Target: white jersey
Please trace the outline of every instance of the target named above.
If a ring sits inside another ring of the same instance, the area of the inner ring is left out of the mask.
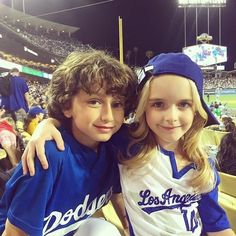
[[[150,162],[143,167],[137,170],[131,170],[124,166],[119,164],[121,182],[125,205],[129,220],[130,225],[131,235],[140,236],[158,236],[179,235],[183,236],[188,235],[200,236],[202,229],[202,223],[197,209],[201,195],[195,194],[193,188],[189,186],[188,181],[191,180],[196,172],[192,163],[178,172],[174,154],[175,153],[161,149],[161,152],[156,148],[155,157]]]

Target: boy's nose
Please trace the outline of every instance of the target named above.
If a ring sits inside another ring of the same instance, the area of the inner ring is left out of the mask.
[[[113,111],[111,105],[106,105],[106,107],[105,105],[101,111],[101,120],[105,122],[113,121],[114,117],[113,116]]]

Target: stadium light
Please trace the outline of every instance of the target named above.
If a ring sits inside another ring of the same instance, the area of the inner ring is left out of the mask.
[[[225,7],[226,5],[226,0],[178,0],[178,7]]]
[[[178,7],[184,9],[184,47],[188,46],[187,45],[187,41],[186,38],[187,38],[186,34],[187,28],[186,26],[187,22],[186,13],[187,15],[187,8],[195,8],[195,12],[196,32],[196,43],[197,45],[198,29],[198,8],[203,8],[201,7],[207,8],[207,32],[209,36],[209,14],[210,10],[209,9],[214,7],[219,9],[219,45],[221,45],[221,8],[226,6],[226,4],[227,0],[178,0]]]

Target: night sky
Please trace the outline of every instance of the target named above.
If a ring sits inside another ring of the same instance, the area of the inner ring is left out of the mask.
[[[184,45],[184,16],[183,9],[177,7],[177,0],[114,0],[109,2],[105,0],[25,0],[25,10],[27,14],[38,15],[76,7],[81,7],[81,8],[61,13],[54,14],[40,17],[42,18],[55,21],[61,23],[81,27],[75,36],[83,43],[88,43],[97,48],[107,49],[118,55],[119,46],[118,43],[118,16],[122,16],[123,22],[124,46],[124,54],[131,50],[130,64],[144,65],[147,61],[145,54],[146,51],[151,50],[156,54],[164,52],[181,52]],[[226,70],[232,70],[234,61],[236,63],[236,0],[228,0],[226,8],[222,8],[221,15],[222,23],[221,46],[228,46],[228,62],[226,65]],[[194,45],[196,41],[195,12],[195,8],[187,10],[187,46]],[[218,8],[210,9],[210,35],[214,37],[211,43],[215,44],[219,43],[219,13]],[[198,12],[198,36],[202,33],[207,33],[207,10],[202,8]],[[22,0],[14,0],[14,5],[16,9],[22,10]],[[0,0],[4,4],[9,5],[11,0]],[[134,48],[137,48],[137,56],[135,61],[134,52]],[[100,3],[101,4],[93,5],[93,4]]]

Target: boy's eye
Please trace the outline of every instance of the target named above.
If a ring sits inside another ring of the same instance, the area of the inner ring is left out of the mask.
[[[102,103],[98,100],[89,100],[88,102],[90,105],[97,106],[101,104]]]
[[[124,106],[124,102],[118,101],[117,102],[113,102],[112,106],[114,107],[112,108],[123,108]]]

